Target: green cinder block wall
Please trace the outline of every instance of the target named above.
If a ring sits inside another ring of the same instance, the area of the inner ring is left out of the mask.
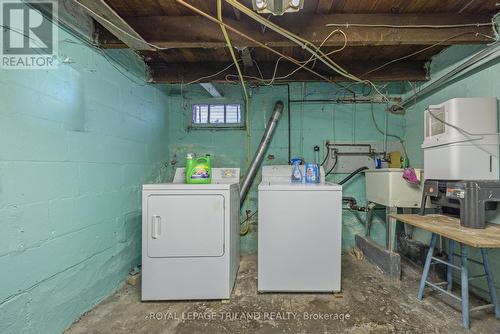
[[[406,122],[405,136],[408,148],[408,154],[414,166],[423,168],[423,152],[420,146],[423,141],[424,130],[423,125],[423,112],[429,105],[438,104],[455,97],[496,97],[500,100],[500,64],[498,58],[466,75],[455,80],[448,85],[434,92],[409,108],[405,116]],[[435,80],[448,66],[452,66],[481,48],[476,46],[454,46],[441,53],[433,59],[431,70],[431,77]],[[490,250],[489,255],[490,263],[494,271],[495,283],[497,290],[500,285],[500,250]],[[476,293],[488,298],[487,287],[485,280],[475,280],[470,282]],[[484,273],[481,267],[473,264],[469,266],[471,275],[478,275]],[[495,223],[500,223],[499,212],[488,214],[488,220]],[[430,239],[430,234],[420,231],[416,235],[419,239],[427,243]],[[481,256],[477,249],[470,248],[471,257],[481,261]]]
[[[189,129],[192,104],[203,103],[242,103],[242,94],[240,85],[221,84],[216,86],[225,98],[214,99],[198,85],[172,85],[168,86],[169,96],[169,151],[171,175],[177,167],[185,167],[185,155],[190,152],[201,154],[210,153],[213,157],[213,166],[241,167],[242,176],[246,169],[246,135],[244,130],[211,130]],[[321,147],[321,157],[323,157],[324,141],[329,140],[362,143],[368,141],[383,141],[384,136],[377,132],[371,118],[371,104],[338,104],[326,103],[304,104],[292,103],[290,107],[291,123],[291,156],[301,156],[308,161],[314,161],[313,147],[317,145]],[[251,147],[252,156],[258,146],[276,101],[280,100],[285,103],[285,110],[266,155],[274,155],[273,161],[265,158],[263,164],[287,164],[288,156],[288,89],[286,85],[251,87],[250,117]],[[290,99],[335,99],[347,93],[336,84],[314,83],[291,83],[290,88]],[[365,214],[343,210],[343,248],[348,251],[354,244],[354,234],[364,233]],[[364,177],[359,175],[344,187],[344,195],[356,197],[361,205],[366,204]],[[252,232],[241,239],[243,252],[255,252],[257,247],[256,238],[257,225],[252,225]],[[388,121],[389,132],[403,136],[405,121],[403,116],[390,115]],[[385,245],[385,231],[381,220],[373,224],[372,234],[377,242]],[[373,104],[374,111],[378,126],[384,126],[386,104]],[[259,173],[250,192],[250,208],[253,212],[257,207],[257,187],[260,181]],[[348,174],[328,176],[328,180],[340,180]],[[390,85],[389,90],[401,93],[399,85]],[[351,86],[361,96],[362,92],[357,86]]]
[[[0,333],[60,333],[81,315],[118,288],[132,268],[140,263],[141,249],[141,213],[140,186],[146,182],[166,180],[165,163],[168,159],[167,97],[163,88],[140,84],[143,79],[110,62],[95,50],[83,45],[80,41],[60,29],[59,55],[72,59],[72,64],[65,64],[54,70],[0,70],[0,266],[3,272],[0,276]],[[115,51],[114,58],[131,59],[131,53]]]

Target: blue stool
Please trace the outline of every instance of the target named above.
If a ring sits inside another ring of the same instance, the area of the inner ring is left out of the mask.
[[[457,266],[453,264],[455,240],[448,239],[448,250],[449,256],[447,262],[433,256],[433,252],[437,241],[437,234],[433,233],[430,246],[428,251],[420,284],[417,296],[418,299],[422,300],[424,291],[426,285],[447,295],[461,302],[462,310],[462,324],[464,328],[469,328],[470,324],[470,312],[484,309],[494,307],[496,319],[500,319],[500,309],[493,280],[493,278],[488,259],[487,248],[480,248],[483,262],[479,262],[472,259],[467,259],[467,246],[460,244],[460,252],[461,262],[461,266]],[[469,301],[469,281],[478,279],[486,277],[489,290],[491,304],[470,308]],[[447,265],[447,281],[438,283],[432,283],[427,280],[431,264],[440,263]],[[452,293],[452,273],[453,269],[461,271],[461,298]],[[468,261],[482,265],[486,274],[469,277],[467,265]],[[446,290],[440,286],[447,286]]]

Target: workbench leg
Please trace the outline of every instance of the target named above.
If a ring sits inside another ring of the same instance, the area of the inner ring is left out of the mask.
[[[495,315],[497,319],[500,319],[500,308],[497,297],[496,290],[496,289],[494,285],[493,277],[489,263],[487,249],[482,248],[481,251],[483,262],[485,273],[487,276],[487,281],[490,294],[491,302],[494,306],[495,311]]]
[[[437,234],[432,233],[431,241],[426,259],[423,271],[417,296],[417,298],[421,300],[423,298],[423,294],[426,283],[428,276],[432,260],[433,254],[437,239]]]
[[[461,292],[462,314],[462,322],[464,328],[469,328],[469,294],[468,279],[467,256],[467,246],[461,244]]]
[[[395,251],[395,238],[396,226],[397,220],[389,216],[395,213],[396,215],[398,211],[396,207],[386,207],[386,248],[391,252]]]
[[[413,239],[414,228],[415,227],[409,224],[403,224],[404,231],[407,236],[411,239]],[[413,213],[413,209],[411,208],[403,208],[402,210],[403,214],[411,214]]]
[[[453,257],[455,241],[451,239],[448,239],[448,262],[451,266],[453,264]],[[453,277],[453,268],[450,266],[447,266],[447,280],[448,284],[447,286],[447,290],[451,292],[452,291]]]

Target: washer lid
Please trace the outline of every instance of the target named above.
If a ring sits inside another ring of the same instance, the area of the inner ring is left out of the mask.
[[[259,191],[342,191],[342,186],[334,183],[326,182],[323,184],[301,183],[279,182],[261,182],[258,188]]]

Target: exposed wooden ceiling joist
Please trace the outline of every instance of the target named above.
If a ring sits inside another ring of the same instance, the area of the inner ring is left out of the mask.
[[[331,57],[352,73],[366,79],[383,81],[428,79],[424,64],[445,47],[456,44],[485,44],[491,42],[487,35],[493,35],[492,25],[476,26],[477,22],[489,24],[494,8],[494,0],[469,2],[465,4],[438,0],[415,1],[371,0],[308,0],[303,10],[296,13],[270,18],[271,21],[318,46],[336,27],[326,25],[332,23],[346,25],[339,28],[347,34],[347,47]],[[76,0],[83,3],[106,4],[114,14],[99,13],[122,28],[117,30],[98,17],[97,32],[101,46],[108,48],[122,48],[131,47],[137,50],[144,50],[143,46],[134,46],[133,42],[147,41],[165,50],[139,51],[153,72],[153,82],[188,82],[203,76],[211,75],[231,64],[227,47],[219,26],[179,4],[176,0],[143,0],[139,1],[103,0]],[[225,23],[254,39],[252,42],[230,30],[229,34],[233,45],[239,49],[251,50],[251,61],[259,65],[264,77],[271,78],[278,56],[254,41],[259,41],[281,53],[299,60],[308,59],[310,55],[299,46],[282,36],[268,29],[264,32],[261,25],[225,3],[222,9]],[[188,0],[191,5],[212,16],[216,15],[216,1]],[[322,47],[323,52],[331,52],[343,45],[344,41],[342,34],[335,34]],[[321,80],[309,72],[300,70],[285,81],[316,81]],[[335,81],[344,81],[318,61],[314,69]],[[283,76],[296,69],[296,65],[284,61],[279,65],[277,76]],[[244,68],[247,76],[259,77],[258,66]],[[232,69],[211,79],[215,81],[226,81],[226,74],[236,72]],[[362,76],[379,65],[387,63],[391,65]],[[420,27],[424,26],[453,25],[445,28]],[[251,0],[240,0],[245,5],[251,8]],[[247,53],[246,59],[249,66],[250,60]],[[352,26],[358,23],[365,26]],[[134,35],[131,41],[126,38]]]
[[[429,14],[338,14],[333,15],[317,15],[285,16],[273,18],[273,22],[288,30],[293,32],[316,44],[321,43],[330,32],[336,28],[325,26],[329,23],[348,24],[433,25],[465,24],[490,22],[491,17],[484,15]],[[127,18],[128,22],[144,39],[161,47],[170,48],[222,48],[226,45],[219,26],[200,16],[185,16],[179,17],[159,16]],[[422,45],[432,45],[440,42],[444,45],[459,44],[478,44],[492,41],[481,34],[488,35],[492,34],[491,26],[475,26],[434,29],[428,28],[402,28],[356,27],[340,28],[348,35],[348,46],[387,45],[399,45],[403,44]],[[267,30],[263,34],[257,24],[247,18],[239,20],[227,18],[225,23],[258,40],[272,47],[285,47],[296,45],[284,37],[272,31]],[[125,47],[121,41],[102,31],[100,35],[100,42],[103,47],[114,48]],[[240,47],[248,46],[254,47],[253,43],[238,35],[231,34],[233,46]],[[341,34],[333,35],[324,46],[336,46],[344,44]]]
[[[135,50],[154,50],[140,35],[103,0],[77,0],[90,16],[91,16],[98,22],[118,38],[119,41],[125,46]]]
[[[306,0],[304,7],[299,13],[310,14],[318,13],[319,2],[327,3],[329,1],[333,3],[328,12],[323,14],[356,13],[457,13],[463,8],[472,0]],[[127,17],[161,15],[176,16],[191,15],[190,11],[178,3],[174,0],[106,0],[122,17],[127,18]],[[475,0],[461,12],[468,13],[486,13],[493,14],[497,12],[496,4],[499,0]],[[194,6],[212,14],[216,13],[216,0],[185,0]],[[224,17],[229,17],[233,15],[233,11],[231,6],[224,3],[223,8]],[[238,0],[243,4],[252,9],[252,0]]]
[[[335,0],[318,0],[317,9],[316,7],[316,12],[320,14],[327,14],[331,11],[330,10],[332,7]]]
[[[207,63],[183,63],[155,64],[151,66],[152,70],[152,82],[159,83],[187,83],[202,77],[212,75],[232,64],[230,63],[211,62]],[[368,79],[377,81],[424,80],[428,79],[424,61],[411,61],[392,65],[382,70],[373,72],[361,78]],[[300,70],[283,80],[278,80],[275,82],[306,81],[322,81],[318,77],[305,70]],[[219,82],[226,82],[226,76],[229,74],[233,75],[232,80],[237,81],[236,73],[233,66],[225,72],[204,81]],[[259,68],[264,78],[271,78],[273,74],[275,62],[269,62],[267,63],[259,63]],[[295,70],[298,67],[290,63],[281,63],[276,74],[277,78],[284,76]],[[333,73],[319,64],[315,68],[316,71],[324,75],[334,81],[345,81],[345,78],[332,74]],[[244,74],[248,82],[258,82],[260,81],[249,77],[255,77],[260,78],[260,73],[256,67],[244,69]],[[368,70],[364,64],[350,64],[345,67],[351,72],[360,76]],[[371,64],[370,70],[380,64]]]

